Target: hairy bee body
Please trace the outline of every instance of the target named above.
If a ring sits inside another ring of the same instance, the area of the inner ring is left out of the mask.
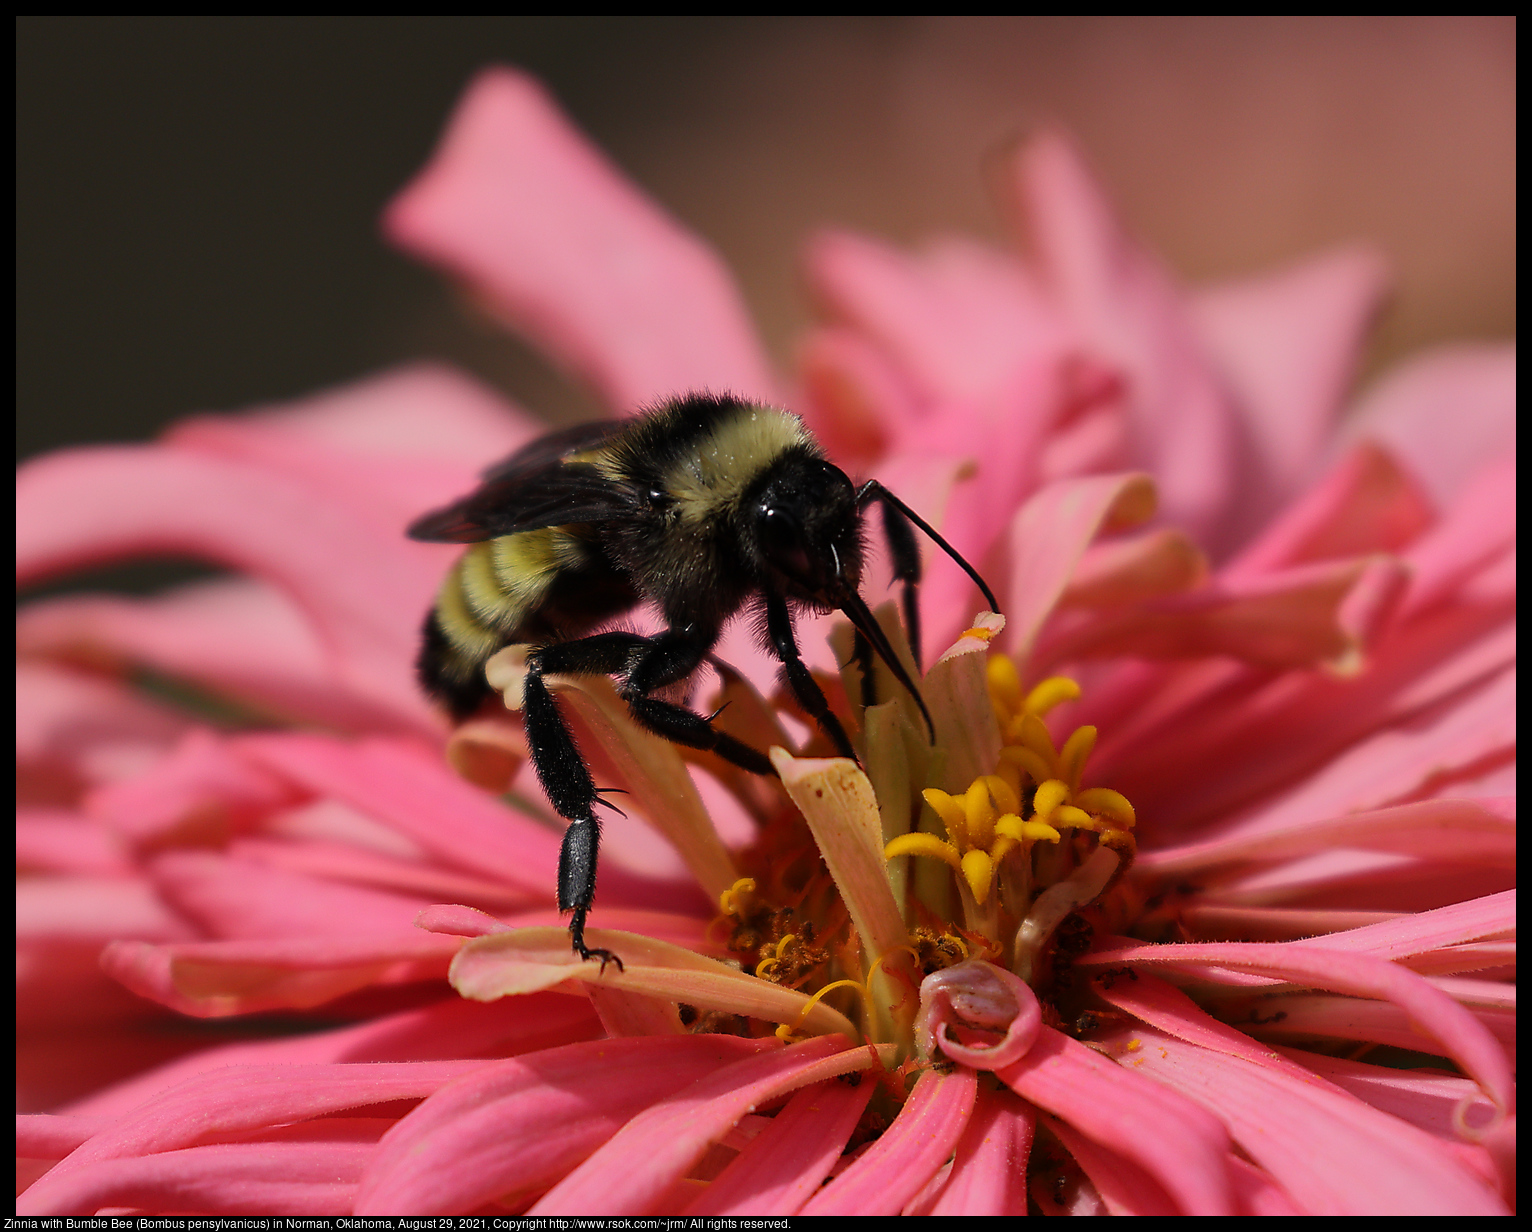
[[[423,685],[460,719],[473,712],[489,692],[482,675],[484,662],[506,644],[563,641],[580,636],[647,601],[668,624],[691,623],[720,628],[761,585],[741,550],[743,505],[765,476],[793,461],[828,462],[799,420],[786,412],[734,400],[692,397],[625,424],[588,424],[540,440],[487,474],[485,486],[470,499],[414,524],[411,534],[423,539],[482,535],[511,503],[550,486],[548,478],[584,486],[583,498],[563,512],[532,516],[602,515],[599,520],[540,526],[474,541],[446,577],[427,626],[418,666]]]
[[[905,619],[919,661],[916,526],[958,561],[995,605],[981,578],[916,514],[874,480],[855,488],[793,414],[738,399],[693,393],[629,421],[576,426],[536,440],[487,473],[475,493],[412,524],[411,537],[469,545],[447,577],[426,623],[418,667],[422,685],[460,720],[473,713],[489,694],[483,666],[503,645],[529,643],[522,713],[533,766],[554,809],[569,822],[560,854],[559,907],[571,913],[571,945],[582,957],[621,962],[608,951],[586,947],[583,926],[595,892],[599,793],[543,678],[548,673],[613,675],[635,722],[678,744],[708,750],[755,774],[773,774],[770,759],[664,695],[708,660],[726,622],[744,609],[752,611],[792,693],[843,757],[855,757],[852,744],[799,653],[794,628],[795,610],[842,611],[852,622],[866,681],[874,653],[912,695],[935,732],[915,685],[858,592],[863,570],[863,508],[879,501],[896,579],[904,583]],[[642,603],[653,607],[666,627],[651,637],[603,626]]]

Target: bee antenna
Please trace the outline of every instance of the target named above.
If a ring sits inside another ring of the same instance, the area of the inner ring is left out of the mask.
[[[857,493],[859,507],[870,498],[875,498],[894,508],[952,558],[974,582],[982,592],[992,611],[999,612],[999,605],[993,593],[980,575],[935,529],[888,489],[876,480],[868,480]]]

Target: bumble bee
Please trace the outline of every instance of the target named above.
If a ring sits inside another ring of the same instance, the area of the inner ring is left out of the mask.
[[[560,849],[559,910],[571,913],[571,946],[582,958],[618,961],[610,952],[585,946],[584,923],[594,897],[599,829],[593,806],[603,801],[542,677],[548,673],[613,675],[636,723],[673,742],[713,752],[754,774],[774,773],[767,755],[715,729],[707,718],[654,694],[687,679],[709,658],[726,622],[746,607],[755,613],[792,693],[842,755],[855,758],[851,743],[798,652],[793,611],[844,612],[856,631],[857,652],[867,668],[875,652],[931,721],[921,696],[858,592],[864,561],[863,511],[879,501],[895,578],[903,584],[906,625],[917,654],[919,557],[912,524],[954,558],[996,607],[985,582],[930,526],[876,480],[857,487],[830,461],[796,415],[729,396],[689,393],[628,421],[578,425],[537,439],[488,472],[474,493],[411,524],[408,534],[418,540],[470,544],[445,581],[427,621],[417,666],[423,687],[462,720],[490,694],[483,666],[502,646],[530,643],[522,714],[534,769],[554,809],[569,823]],[[666,627],[654,636],[600,627],[643,603],[656,608]]]

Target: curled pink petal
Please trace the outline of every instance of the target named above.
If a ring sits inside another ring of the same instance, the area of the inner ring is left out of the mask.
[[[938,1049],[953,1061],[982,1070],[995,1070],[1019,1060],[1037,1037],[1042,1021],[1041,1007],[1030,986],[1009,972],[988,962],[967,961],[927,975],[920,985],[921,1007],[915,1023],[917,1045],[924,1056],[933,1057]]]
[[[390,206],[384,228],[394,242],[450,270],[534,342],[594,383],[614,410],[628,411],[680,390],[709,388],[772,401],[773,383],[736,288],[714,254],[644,197],[566,121],[539,84],[518,72],[498,68],[485,71],[470,85],[430,165]]]

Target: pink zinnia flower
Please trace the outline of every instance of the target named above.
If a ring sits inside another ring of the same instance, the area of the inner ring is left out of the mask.
[[[450,372],[411,368],[289,408],[186,421],[154,445],[72,450],[27,465],[19,478],[20,579],[145,552],[190,552],[237,572],[148,600],[77,596],[33,603],[19,617],[18,967],[21,1212],[274,1213],[1506,1213],[1513,1199],[1514,881],[1514,361],[1508,350],[1464,348],[1418,359],[1339,416],[1360,337],[1382,287],[1376,258],[1346,250],[1272,277],[1188,296],[1122,235],[1068,142],[1046,133],[1015,154],[1001,202],[1024,222],[1035,263],[954,238],[911,256],[852,235],[821,238],[808,264],[827,322],[805,341],[798,384],[777,386],[728,277],[709,251],[628,186],[524,77],[495,70],[474,83],[432,164],[390,209],[387,229],[625,411],[681,390],[710,387],[795,406],[847,469],[877,476],[931,518],[996,587],[1005,616],[978,615],[972,587],[938,556],[922,589],[934,747],[896,689],[863,711],[853,668],[839,687],[831,627],[799,634],[859,738],[863,764],[783,750],[804,727],[761,698],[771,669],[744,629],[719,647],[744,672],[720,721],[773,753],[786,793],[639,733],[599,679],[558,686],[593,764],[655,829],[611,823],[591,936],[624,957],[624,970],[575,960],[552,902],[558,836],[539,800],[517,794],[525,752],[514,717],[485,716],[449,735],[409,678],[416,631],[452,551],[405,541],[400,528],[539,430],[534,421]],[[231,1043],[183,1026],[212,1018],[251,1024]],[[515,705],[515,651],[489,669]]]

